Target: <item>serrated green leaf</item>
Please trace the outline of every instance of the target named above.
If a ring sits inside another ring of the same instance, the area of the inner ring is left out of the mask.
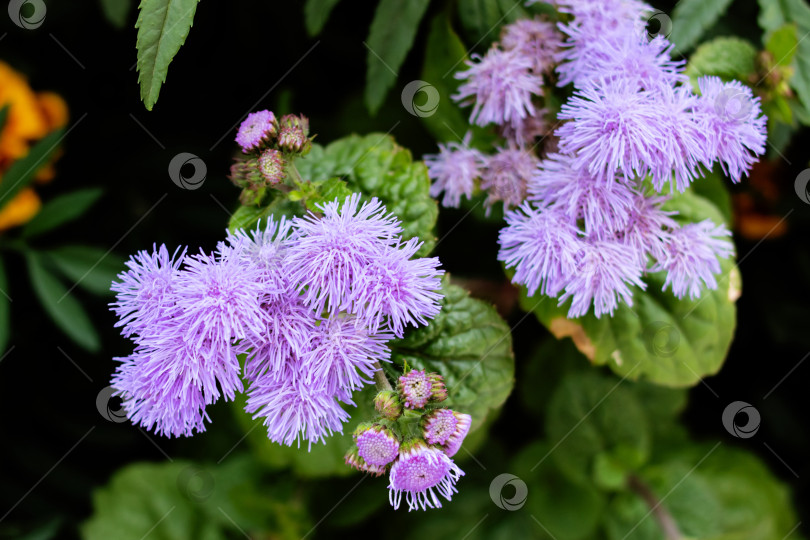
[[[101,295],[112,295],[110,288],[112,281],[116,279],[117,274],[124,269],[124,260],[119,256],[96,247],[76,245],[77,246],[63,246],[44,253],[59,271],[63,273],[71,282],[93,293]]]
[[[100,340],[94,326],[82,306],[61,282],[46,267],[41,255],[29,251],[26,256],[32,287],[44,309],[59,328],[79,345],[92,352],[97,352],[100,348]]]
[[[141,98],[146,108],[151,111],[156,102],[162,85],[166,79],[169,65],[185,41],[192,26],[198,0],[142,0],[139,9],[139,15],[135,26],[138,30],[136,46],[137,50],[137,69],[139,73],[139,82],[141,89]]]
[[[725,80],[736,79],[746,82],[756,71],[755,65],[757,50],[751,43],[743,39],[735,37],[718,37],[699,46],[689,59],[685,72],[697,89],[696,79],[705,75],[719,76]]]
[[[23,227],[21,233],[23,237],[31,237],[46,232],[71,221],[83,215],[99,198],[104,191],[99,188],[89,188],[72,192],[55,198],[45,203],[35,217]]]
[[[434,229],[438,213],[437,203],[429,194],[430,182],[425,165],[421,162],[414,162],[410,151],[396,144],[392,136],[377,133],[364,136],[352,135],[335,141],[324,147],[316,144],[305,158],[296,161],[296,166],[303,179],[317,183],[339,176],[352,192],[361,192],[367,197],[378,197],[390,212],[402,220],[405,239],[417,236],[425,243],[417,254],[422,257],[430,252],[435,244]]]
[[[4,174],[0,187],[0,209],[10,202],[16,194],[30,183],[38,171],[47,164],[50,158],[56,150],[64,134],[64,129],[59,129],[47,135],[31,148],[26,156],[14,162]]]
[[[672,31],[668,38],[674,44],[680,53],[684,53],[693,47],[710,27],[714,24],[730,5],[731,0],[682,0],[676,5],[672,15]]]
[[[115,27],[121,29],[126,25],[128,16],[132,6],[131,0],[100,0],[100,5],[107,21]]]
[[[11,300],[8,294],[8,284],[4,262],[0,257],[0,356],[2,356],[6,349],[10,335],[10,306]]]
[[[233,232],[238,229],[242,229],[248,231],[254,229],[259,222],[265,223],[265,220],[272,216],[277,220],[282,216],[291,217],[298,215],[303,215],[304,211],[301,205],[290,201],[285,198],[278,198],[265,207],[253,206],[241,206],[234,212],[229,221],[228,227],[229,231]]]
[[[340,0],[306,0],[304,8],[305,24],[307,31],[310,36],[314,36],[320,33],[327,21],[333,9]]]
[[[370,113],[375,114],[382,105],[387,93],[396,81],[398,72],[408,52],[411,48],[421,20],[429,4],[429,0],[379,0],[366,45],[368,49],[367,60],[367,79],[365,93],[365,101]]]
[[[514,356],[512,352],[511,329],[492,306],[470,297],[466,290],[454,285],[448,285],[443,288],[444,298],[441,312],[426,326],[408,332],[405,337],[392,343],[392,358],[395,365],[402,366],[405,362],[412,368],[438,372],[444,376],[449,396],[446,403],[452,409],[472,415],[472,429],[477,429],[483,423],[490,411],[501,406],[514,387]]]

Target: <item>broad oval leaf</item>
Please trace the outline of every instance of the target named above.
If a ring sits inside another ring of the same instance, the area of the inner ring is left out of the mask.
[[[692,82],[693,86],[697,87],[696,81],[699,76],[710,75],[718,76],[725,80],[736,79],[746,82],[756,70],[755,64],[757,52],[756,48],[749,42],[743,39],[735,37],[718,37],[699,46],[691,56],[685,72]]]
[[[683,53],[690,49],[719,18],[726,10],[732,0],[681,0],[675,7],[672,14],[672,31],[668,38],[677,48],[677,52]]]
[[[104,191],[99,188],[89,188],[72,192],[55,198],[45,203],[41,209],[33,219],[24,226],[21,232],[24,237],[31,237],[51,230],[59,226],[74,220],[84,214],[99,198]]]

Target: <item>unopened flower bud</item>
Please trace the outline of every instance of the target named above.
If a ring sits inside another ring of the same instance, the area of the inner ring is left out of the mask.
[[[271,149],[265,149],[262,153],[258,160],[258,167],[263,177],[269,185],[274,185],[279,183],[285,178],[285,161],[283,158],[282,153],[277,150]]]
[[[380,476],[386,472],[387,466],[376,466],[368,464],[358,453],[358,449],[354,447],[346,453],[344,460],[345,464],[359,471],[371,474],[375,476]]]
[[[279,127],[278,146],[284,151],[290,153],[305,153],[311,148],[311,141],[308,137],[309,129],[308,119],[304,115],[299,116],[290,114],[282,117],[279,123]]]
[[[392,390],[383,390],[377,394],[374,400],[374,406],[378,413],[391,420],[396,420],[402,413],[402,404],[398,394]]]
[[[251,186],[265,185],[265,179],[259,167],[259,161],[255,158],[242,158],[240,157],[231,165],[229,178],[234,185],[243,188]]]
[[[455,431],[449,436],[444,448],[444,453],[450,457],[456,454],[461,447],[463,442],[470,430],[472,417],[468,414],[451,411],[457,421]]]
[[[373,425],[368,427],[359,428],[355,431],[354,436],[359,456],[369,465],[383,467],[396,459],[399,451],[400,443],[396,436],[386,427],[379,425]]]
[[[406,374],[399,377],[398,386],[398,390],[406,408],[423,408],[431,397],[432,385],[430,378],[424,370],[411,370]]]
[[[430,399],[439,402],[446,400],[448,396],[443,377],[439,374],[435,372],[428,373],[431,383],[431,394]]]
[[[423,438],[430,444],[444,445],[450,437],[457,430],[458,420],[453,411],[449,409],[436,409],[422,417]]]

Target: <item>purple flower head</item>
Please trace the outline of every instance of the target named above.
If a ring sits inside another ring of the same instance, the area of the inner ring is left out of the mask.
[[[575,271],[582,244],[576,228],[564,214],[555,208],[542,210],[531,207],[528,203],[505,215],[507,226],[500,231],[498,260],[504,262],[507,268],[515,268],[515,273],[512,279],[513,283],[525,285],[531,297],[538,289],[545,295],[556,296],[564,287]]]
[[[449,409],[437,409],[425,415],[422,419],[423,427],[423,435],[428,444],[433,444],[444,445],[450,437],[457,430],[458,421],[453,411]]]
[[[346,198],[341,209],[337,200],[320,206],[324,217],[318,217],[311,213],[303,218],[295,218],[294,224],[298,235],[297,240],[290,248],[286,262],[290,269],[290,277],[303,291],[304,302],[318,314],[327,309],[331,314],[341,311],[350,297],[358,276],[371,261],[379,257],[382,246],[388,246],[394,243],[394,238],[402,232],[399,221],[391,214],[386,214],[384,206],[375,198],[360,205],[360,194],[356,193]]]
[[[589,235],[620,231],[627,226],[635,201],[636,193],[623,178],[614,183],[598,182],[585,170],[575,168],[573,156],[557,154],[550,154],[540,165],[528,185],[529,199],[535,201],[542,207],[554,206],[560,213],[568,217],[569,222],[575,225],[579,219],[583,221],[585,232]]]
[[[452,411],[457,421],[455,429],[448,438],[447,442],[445,444],[443,450],[448,457],[451,457],[455,455],[461,447],[471,427],[472,417],[468,414]]]
[[[369,428],[357,430],[354,435],[354,439],[357,446],[359,456],[368,464],[383,467],[395,460],[399,454],[400,442],[389,429],[376,425]]]
[[[357,447],[353,448],[345,455],[344,460],[345,464],[354,469],[376,476],[380,476],[386,473],[387,466],[382,466],[372,465],[368,463],[360,456]]]
[[[475,180],[479,175],[484,162],[484,156],[477,150],[468,147],[471,133],[467,133],[462,143],[455,143],[439,144],[440,154],[426,155],[424,161],[428,168],[428,173],[433,182],[430,188],[430,195],[435,198],[444,193],[442,205],[446,207],[459,207],[462,196],[471,199],[475,186]]]
[[[429,375],[423,370],[411,370],[398,378],[398,389],[405,407],[412,409],[421,409],[426,405],[431,396],[432,386]]]
[[[253,414],[253,418],[264,417],[264,423],[268,431],[268,438],[274,442],[292,447],[293,442],[304,440],[309,444],[321,442],[335,431],[342,432],[343,427],[342,423],[348,420],[349,414],[342,409],[334,395],[327,392],[322,388],[313,388],[293,373],[279,381],[266,378],[257,381],[251,386],[245,410]],[[344,396],[340,400],[353,405],[348,397]]]
[[[258,164],[262,175],[267,182],[272,185],[280,183],[285,178],[285,162],[280,151],[273,149],[265,149],[260,156],[258,160]]]
[[[533,64],[531,69],[536,73],[542,73],[551,71],[555,57],[562,44],[562,36],[553,23],[537,18],[532,19],[520,19],[504,27],[501,35],[500,44],[503,49],[507,51],[515,50],[530,60]]]
[[[123,326],[122,334],[127,337],[146,332],[153,325],[171,317],[175,307],[174,287],[181,263],[185,255],[185,249],[176,251],[170,256],[165,244],[159,247],[153,247],[153,252],[140,251],[126,262],[127,270],[118,275],[118,281],[112,283],[111,290],[116,293],[116,302],[111,304],[111,309],[119,319],[115,326]]]
[[[501,135],[509,142],[511,146],[522,148],[532,144],[532,151],[534,147],[535,140],[546,136],[549,130],[549,126],[546,117],[548,110],[543,108],[536,111],[535,116],[529,116],[519,121],[502,125],[500,131]]]
[[[666,196],[646,196],[638,194],[634,198],[634,202],[627,225],[618,235],[622,242],[630,246],[638,256],[639,265],[646,268],[649,255],[659,261],[664,255],[665,240],[668,236],[668,231],[677,228],[677,224],[672,217],[676,212],[662,210],[662,204],[670,197]]]
[[[503,201],[505,207],[519,206],[524,200],[526,196],[526,186],[533,174],[538,162],[537,158],[532,153],[522,149],[512,148],[501,148],[495,154],[486,158],[486,164],[481,174],[481,188],[488,192],[486,204],[490,206],[498,200]]]
[[[308,386],[315,388],[324,388],[327,393],[335,394],[340,390],[350,391],[361,388],[365,384],[370,383],[375,369],[374,364],[379,361],[389,361],[390,351],[385,343],[394,336],[386,333],[373,334],[357,322],[354,317],[334,316],[322,321],[312,334],[308,350],[302,357],[302,373]]]
[[[397,392],[392,390],[384,390],[377,393],[374,400],[375,410],[383,417],[391,420],[395,420],[401,416],[403,408],[402,403]]]
[[[515,50],[505,52],[492,47],[483,58],[473,53],[471,61],[466,62],[469,67],[467,71],[457,73],[455,78],[467,80],[458,88],[458,94],[451,97],[465,105],[474,104],[470,121],[482,126],[492,123],[500,125],[519,121],[528,116],[534,116],[536,111],[531,97],[542,95],[542,77],[532,72],[533,60]]]
[[[248,233],[241,229],[227,233],[226,242],[219,245],[218,250],[220,257],[238,257],[241,264],[251,272],[258,267],[261,281],[266,285],[265,290],[270,291],[286,290],[289,286],[289,281],[283,267],[287,251],[294,240],[292,233],[292,223],[283,216],[276,222],[271,214],[262,228],[261,222],[257,223],[256,228]]]
[[[449,501],[456,491],[455,484],[464,473],[446,454],[439,450],[428,446],[421,439],[402,445],[398,460],[392,465],[389,475],[389,501],[395,509],[399,508],[404,492],[409,510],[432,508],[441,508],[441,503],[437,496],[437,493]]]
[[[381,253],[358,272],[349,307],[350,312],[356,314],[361,322],[369,327],[373,333],[387,324],[395,336],[402,337],[406,325],[426,325],[441,309],[439,302],[443,296],[440,291],[443,270],[437,269],[440,263],[437,258],[412,258],[422,245],[418,238],[412,238],[407,242],[384,248]]]
[[[266,109],[249,114],[239,127],[237,132],[236,141],[245,153],[257,150],[262,146],[269,143],[278,131],[278,123],[274,114]]]
[[[632,307],[632,292],[629,287],[633,284],[644,290],[646,286],[641,280],[643,268],[638,263],[637,254],[628,246],[613,240],[595,240],[586,242],[575,272],[565,286],[565,291],[560,298],[560,303],[572,297],[572,303],[568,313],[569,319],[585,315],[593,304],[595,314],[597,318],[606,313],[612,315],[620,299]]]
[[[765,151],[767,117],[761,114],[760,99],[753,96],[752,90],[738,81],[724,82],[717,77],[706,76],[698,80],[701,96],[699,100],[699,109],[701,113],[703,127],[708,135],[710,147],[710,155],[719,161],[724,172],[735,182],[739,182],[742,175],[747,175],[751,167]]]
[[[673,294],[680,299],[688,294],[693,299],[700,297],[703,286],[713,289],[717,289],[717,282],[714,275],[722,271],[717,257],[726,258],[733,254],[733,246],[725,238],[732,234],[722,225],[717,225],[708,219],[697,223],[691,223],[672,231],[666,239],[664,256],[651,271],[665,270],[667,274],[663,290],[671,286]]]

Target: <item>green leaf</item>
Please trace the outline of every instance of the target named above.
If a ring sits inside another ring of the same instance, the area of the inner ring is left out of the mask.
[[[64,134],[64,129],[59,129],[42,138],[28,153],[25,157],[14,162],[3,175],[3,179],[0,183],[0,209],[10,202],[16,194],[30,183],[38,171],[47,164],[50,158],[56,150]]]
[[[10,335],[10,307],[11,299],[8,295],[8,284],[4,262],[0,257],[0,356],[2,356],[6,349]]]
[[[438,213],[437,203],[429,194],[430,182],[425,165],[420,161],[414,162],[410,151],[396,144],[392,136],[377,133],[364,136],[352,135],[333,142],[325,147],[316,144],[305,158],[296,161],[296,167],[303,178],[312,182],[324,182],[335,177],[340,177],[352,192],[361,192],[368,197],[377,197],[385,204],[387,209],[401,219],[405,240],[417,235],[424,243],[417,255],[424,256],[430,252],[435,244],[434,229]]]
[[[101,295],[112,295],[110,288],[112,281],[116,279],[117,274],[124,270],[124,260],[119,256],[96,247],[76,245],[78,246],[64,246],[45,252],[47,256],[57,269],[61,271],[67,278],[77,285],[93,293]]]
[[[630,388],[630,383],[592,371],[568,374],[559,385],[550,402],[546,417],[547,434],[552,447],[549,455],[559,466],[560,470],[574,481],[589,484],[601,471],[597,469],[607,461],[613,469],[629,473],[643,466],[649,458],[650,448],[649,424],[643,409]]]
[[[430,0],[379,0],[366,45],[368,49],[367,60],[367,82],[365,92],[366,105],[371,113],[375,114],[383,104],[386,94],[396,81],[398,72],[408,52],[411,48],[421,20]]]
[[[750,42],[736,37],[718,37],[699,46],[692,55],[687,65],[685,73],[691,79],[693,86],[697,89],[696,78],[706,75],[713,75],[721,77],[725,80],[736,79],[747,82],[756,70],[755,65],[757,50]]]
[[[230,219],[228,226],[229,230],[233,232],[238,229],[242,229],[248,231],[255,228],[259,221],[263,223],[271,216],[278,220],[281,216],[292,217],[298,215],[303,215],[304,211],[300,204],[287,200],[286,198],[280,197],[271,202],[268,206],[263,207],[255,206],[240,206],[233,214]]]
[[[731,199],[725,182],[725,177],[721,172],[717,169],[709,172],[701,179],[691,184],[690,188],[693,193],[711,202],[721,214],[723,218],[723,222],[730,228],[732,224],[733,214],[731,203]]]
[[[797,36],[806,36],[810,31],[810,6],[803,0],[759,0],[760,9],[759,24],[766,32],[774,32],[786,24],[793,23],[797,25]],[[810,109],[810,39],[800,39],[795,53],[793,66],[796,71],[790,81],[790,85],[795,91],[805,109]]]
[[[126,24],[132,5],[131,0],[100,0],[100,4],[104,15],[108,22],[118,29],[123,28]]]
[[[333,9],[340,0],[306,0],[304,8],[305,24],[307,31],[310,36],[314,36],[320,33],[327,21]]]
[[[466,35],[478,50],[485,50],[499,37],[502,26],[521,18],[529,18],[528,12],[522,6],[523,2],[517,2],[498,0],[458,0],[458,14]]]
[[[156,102],[162,85],[165,81],[170,63],[185,41],[192,26],[198,0],[142,0],[139,8],[140,12],[136,24],[138,31],[136,46],[137,50],[137,66],[142,99],[146,108],[151,111]]]
[[[467,291],[455,285],[446,285],[443,290],[444,296],[440,313],[426,326],[408,332],[404,338],[392,343],[392,359],[396,365],[401,366],[406,362],[412,368],[438,372],[444,376],[448,392],[447,407],[472,415],[472,430],[477,429],[483,423],[490,411],[501,406],[511,392],[514,385],[514,356],[512,350],[511,329],[492,306],[482,301],[470,297]]]
[[[672,31],[668,38],[677,48],[678,52],[683,53],[692,48],[704,34],[719,18],[726,11],[732,0],[682,0],[676,5],[672,15]]]
[[[99,199],[103,192],[101,188],[90,188],[76,191],[57,197],[47,202],[32,220],[22,228],[22,237],[31,237],[51,230],[59,226],[74,220],[82,215]]]
[[[68,290],[46,267],[41,255],[29,252],[26,257],[32,286],[43,307],[57,326],[79,345],[92,352],[97,352],[100,348],[100,343],[98,335],[92,323],[82,306]]]
[[[783,67],[789,66],[792,62],[798,47],[798,42],[797,27],[795,23],[788,23],[776,29],[767,36],[765,47],[767,51],[771,53],[776,66]]]

